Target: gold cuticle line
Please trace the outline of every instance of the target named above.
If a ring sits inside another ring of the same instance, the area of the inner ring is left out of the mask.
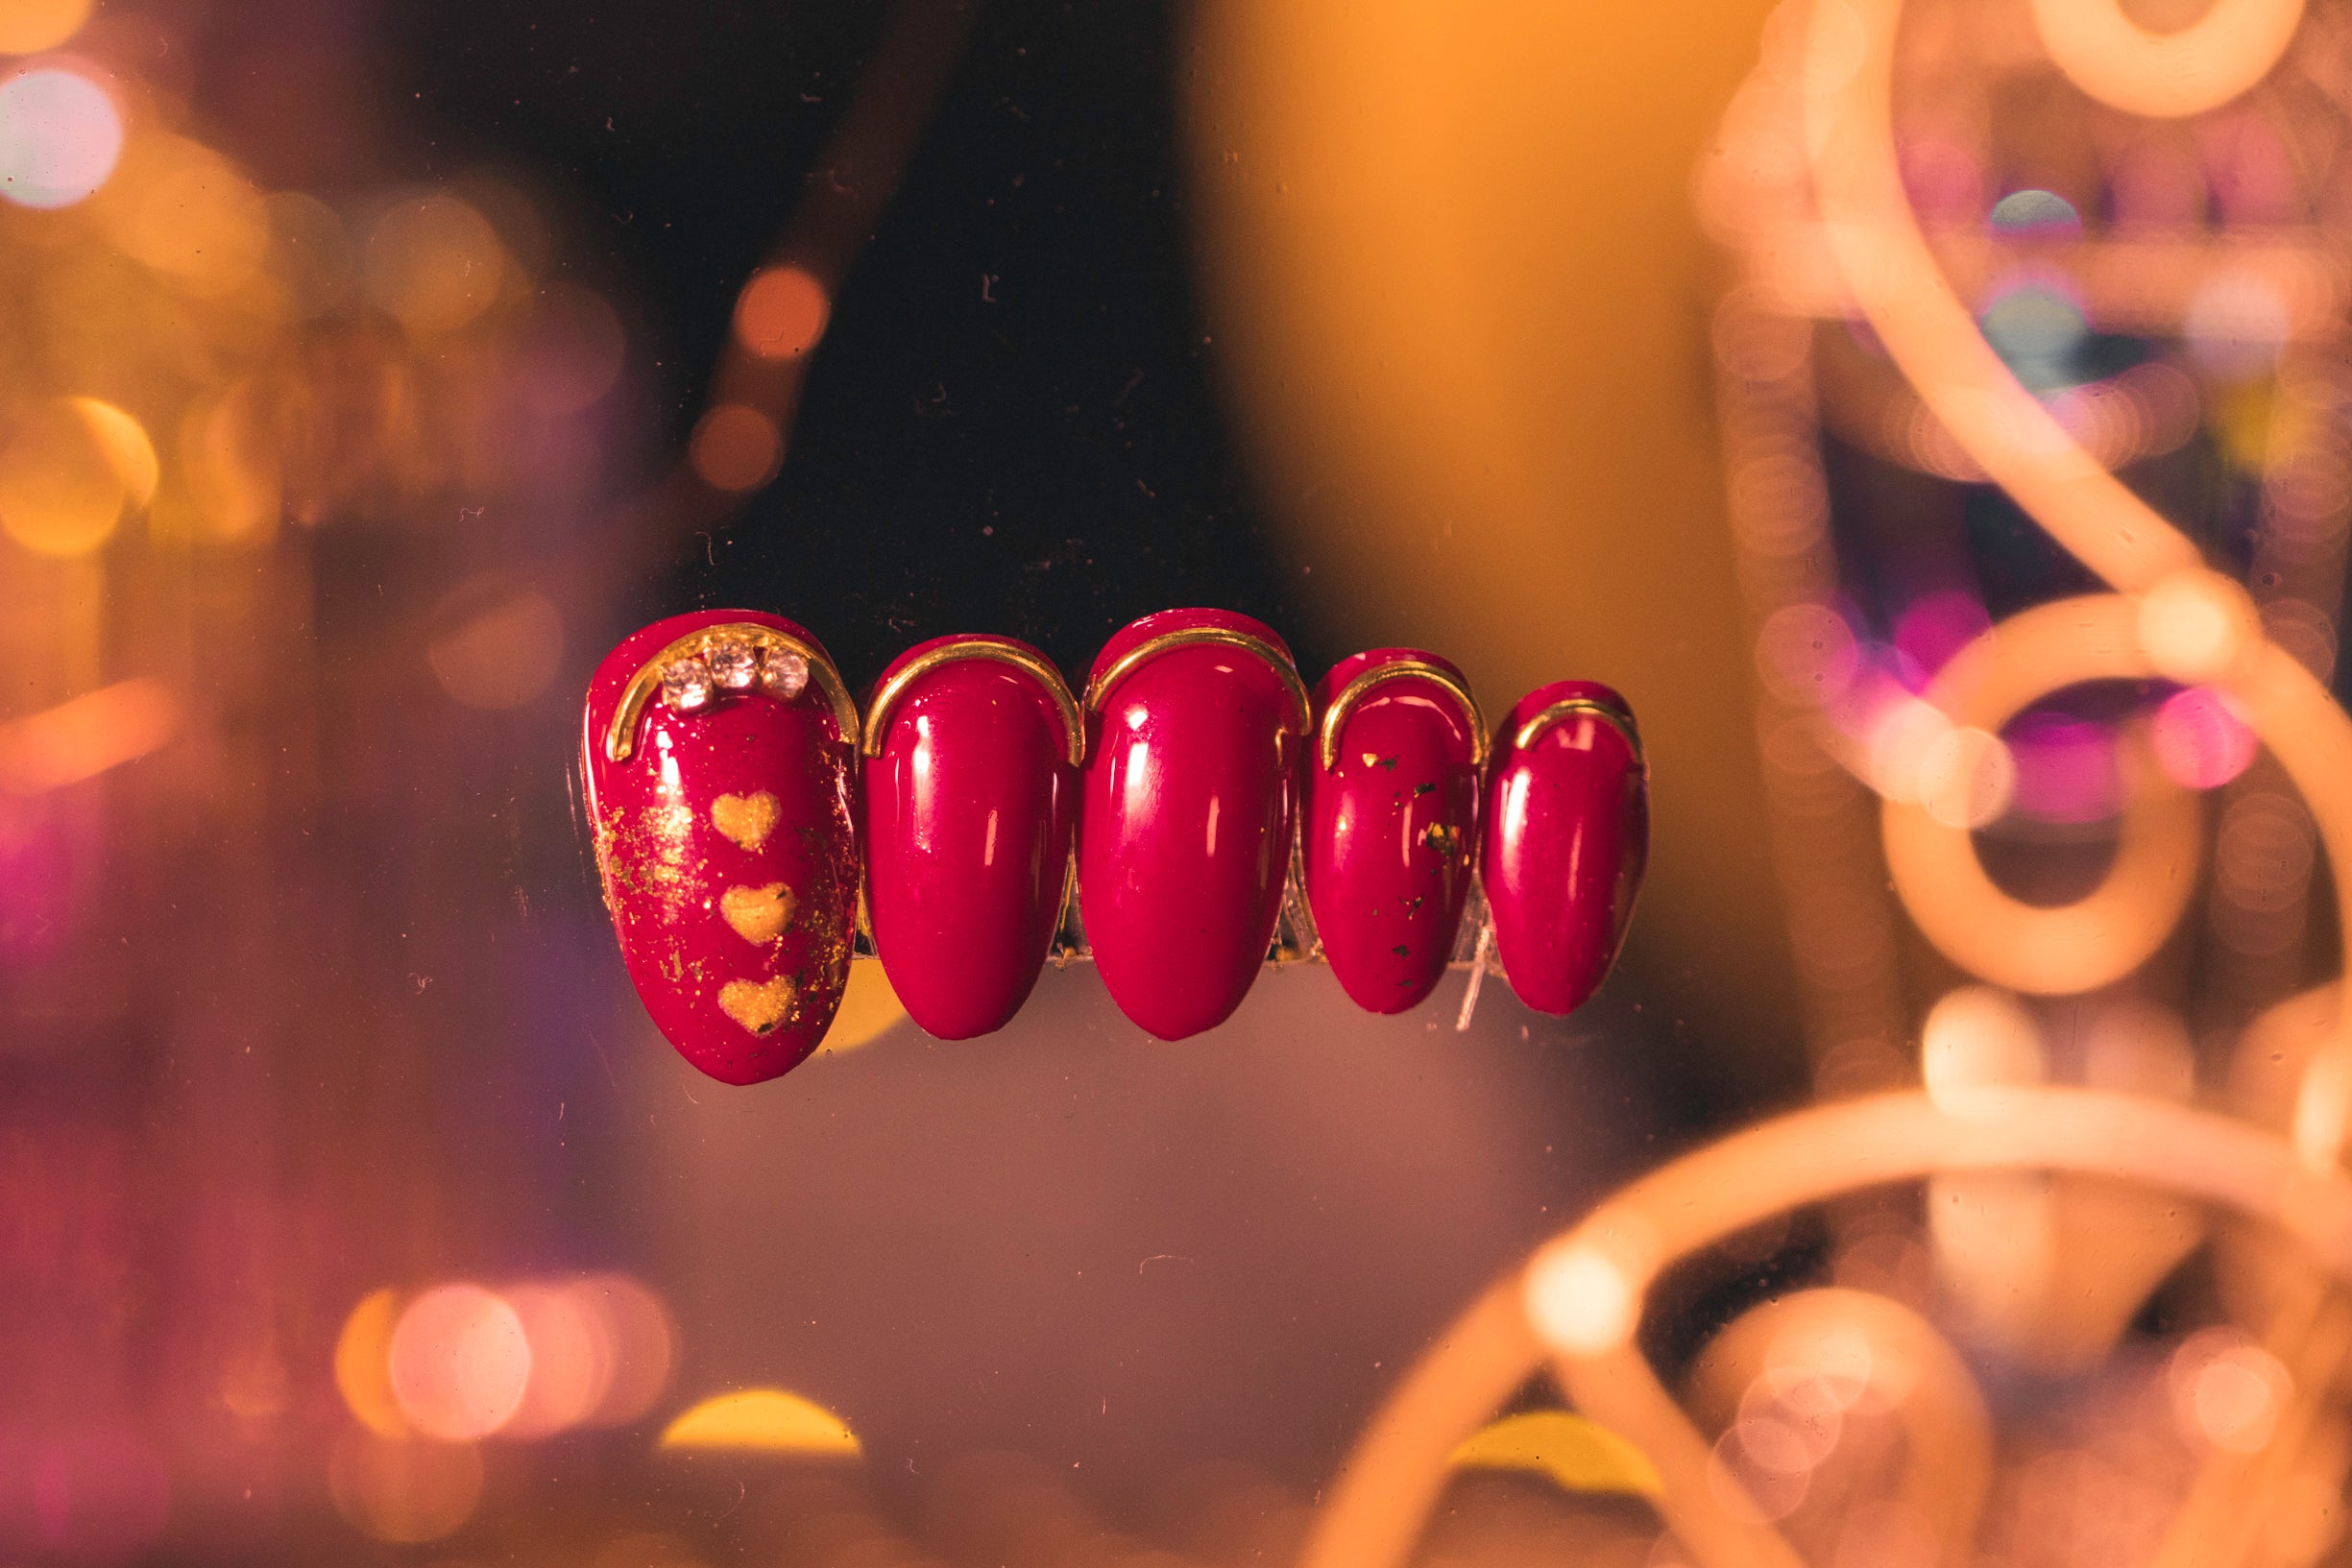
[[[1320,754],[1324,772],[1336,769],[1344,725],[1356,707],[1376,688],[1393,680],[1419,679],[1439,686],[1456,700],[1467,720],[1472,737],[1472,765],[1483,766],[1487,757],[1489,740],[1480,710],[1465,680],[1451,670],[1424,660],[1399,659],[1366,669],[1349,681],[1326,707],[1320,730]]]
[[[988,659],[1023,671],[1038,681],[1055,703],[1064,725],[1067,758],[1072,766],[1082,765],[1085,740],[1083,718],[1060,672],[1040,655],[1009,640],[972,639],[942,645],[916,657],[889,677],[875,693],[865,719],[861,749],[866,758],[880,757],[890,712],[909,688],[924,676],[946,664],[967,659]]]
[[[662,648],[635,673],[625,687],[605,736],[605,754],[612,763],[626,762],[635,752],[638,723],[660,682],[663,669],[673,661],[691,655],[707,654],[712,647],[727,640],[749,644],[756,654],[773,648],[797,655],[807,663],[811,680],[822,689],[830,704],[839,738],[854,746],[860,735],[857,710],[837,670],[818,649],[805,639],[764,625],[746,622],[713,625],[683,636]]]
[[[1589,716],[1602,720],[1623,736],[1638,761],[1646,762],[1642,742],[1631,713],[1607,703],[1590,697],[1573,697],[1550,704],[1519,725],[1514,738],[1514,749],[1524,750],[1545,732],[1566,719],[1575,716]]]
[[[1224,645],[1243,650],[1267,664],[1282,681],[1295,708],[1294,733],[1303,736],[1309,732],[1311,706],[1302,682],[1291,661],[1266,639],[1249,634],[1221,627],[1205,626],[1177,630],[1151,638],[1125,653],[1089,685],[1084,702],[1088,712],[1100,712],[1105,699],[1118,683],[1150,659],[1182,646]]]

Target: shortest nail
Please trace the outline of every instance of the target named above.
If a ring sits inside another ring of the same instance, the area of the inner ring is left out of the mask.
[[[1511,986],[1524,1003],[1537,1011],[1564,1016],[1593,995],[1616,959],[1640,884],[1648,847],[1647,773],[1632,711],[1615,691],[1595,682],[1565,681],[1536,689],[1516,703],[1496,732],[1487,775],[1481,874],[1492,919],[1496,953]]]

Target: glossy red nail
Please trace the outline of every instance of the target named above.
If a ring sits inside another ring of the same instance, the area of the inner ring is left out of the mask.
[[[899,999],[917,1025],[942,1040],[969,1038],[1002,1028],[1028,999],[1048,953],[1064,903],[1077,818],[1083,725],[1075,701],[1055,668],[1035,648],[1008,639],[966,636],[938,639],[908,651],[884,673],[866,719],[863,751],[867,912],[876,951]]]
[[[1350,1000],[1375,1013],[1400,1012],[1426,999],[1445,971],[1470,884],[1485,739],[1483,722],[1459,669],[1421,650],[1392,648],[1357,654],[1333,668],[1317,688],[1319,722],[1314,755],[1307,763],[1303,854],[1305,892],[1325,957]]]
[[[1646,861],[1648,822],[1646,767],[1631,711],[1616,692],[1595,682],[1568,681],[1543,687],[1519,700],[1500,729],[1491,757],[1485,796],[1481,866],[1498,956],[1514,991],[1536,1011],[1564,1016],[1588,1000],[1605,978],[1619,951]]]
[[[1117,634],[1095,661],[1086,697],[1089,728],[1079,856],[1079,909],[1099,970],[1113,999],[1129,1019],[1162,1039],[1181,1039],[1221,1024],[1239,1006],[1266,958],[1278,917],[1295,835],[1299,756],[1308,726],[1306,696],[1287,649],[1271,629],[1245,615],[1211,610],[1179,610],[1145,616]]]
[[[807,631],[773,615],[716,610],[671,617],[634,634],[605,658],[590,683],[583,737],[586,794],[606,901],[631,979],[658,1028],[694,1067],[724,1083],[748,1084],[778,1076],[810,1055],[829,1027],[848,977],[860,875],[853,811],[858,716],[829,658]]]

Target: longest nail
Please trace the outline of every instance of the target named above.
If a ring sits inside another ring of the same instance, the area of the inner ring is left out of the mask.
[[[1089,734],[1079,856],[1080,910],[1100,973],[1113,999],[1129,1019],[1162,1039],[1181,1039],[1221,1024],[1238,1007],[1264,962],[1279,913],[1296,829],[1298,760],[1308,717],[1306,696],[1287,649],[1273,630],[1247,616],[1212,610],[1179,610],[1145,616],[1115,636],[1096,660],[1088,688]]]
[[[627,971],[655,1025],[691,1065],[725,1083],[748,1084],[778,1076],[808,1057],[827,1031],[843,991],[852,950],[860,872],[853,811],[858,715],[830,659],[807,631],[778,616],[739,610],[681,615],[640,630],[608,654],[592,679],[585,713],[584,778],[598,866]]]
[[[1614,690],[1596,683],[1570,680],[1541,688],[1519,700],[1502,725],[1491,754],[1487,785],[1481,866],[1499,958],[1513,989],[1531,1009],[1566,1015],[1588,999],[1606,977],[1620,949],[1646,862],[1648,825],[1646,766],[1631,710]]]
[[[1487,748],[1483,723],[1463,675],[1447,662],[1422,650],[1391,647],[1355,655],[1330,670],[1315,694],[1321,712],[1315,754],[1308,761],[1303,856],[1305,890],[1323,952],[1344,990],[1359,1005],[1377,1014],[1403,1011],[1427,998],[1446,970],[1470,883],[1479,799],[1479,767]]]
[[[866,719],[863,767],[868,914],[876,951],[900,1000],[918,1025],[941,1039],[963,1039],[1000,1029],[1029,998],[1048,953],[1065,898],[1076,821],[1084,729],[1075,702],[1055,668],[1034,648],[1009,639],[950,636],[909,649],[885,672]]]

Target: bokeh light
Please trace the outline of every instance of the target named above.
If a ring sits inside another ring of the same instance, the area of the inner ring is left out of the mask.
[[[2237,778],[2251,761],[2257,749],[2257,738],[2221,694],[2210,688],[2191,687],[2166,697],[2153,717],[2151,739],[2155,757],[2168,777],[2187,787],[2211,790]]]
[[[154,450],[136,422],[112,405],[89,398],[54,398],[24,408],[0,451],[0,528],[23,547],[45,556],[74,556],[93,551],[111,538],[126,509],[153,495],[159,470]]]
[[[484,1466],[478,1450],[472,1445],[388,1437],[359,1426],[348,1430],[334,1446],[327,1468],[329,1488],[337,1508],[352,1525],[382,1542],[401,1544],[434,1541],[452,1533],[470,1518],[483,1495]]]
[[[470,708],[497,711],[521,708],[546,690],[560,666],[565,644],[563,619],[553,601],[538,590],[493,577],[469,580],[445,601],[440,617],[441,625],[427,643],[427,658],[438,681],[450,697]]]
[[[2233,1453],[2250,1454],[2262,1451],[2275,1430],[2292,1392],[2292,1380],[2279,1361],[2234,1327],[2216,1327],[2189,1336],[2173,1353],[2167,1367],[2175,1418],[2183,1435]]]
[[[805,269],[788,265],[764,269],[755,274],[740,294],[735,316],[736,334],[745,349],[758,358],[772,360],[798,358],[811,350],[821,338],[829,318],[830,302],[824,286]]]
[[[390,1380],[390,1352],[393,1330],[399,1318],[401,1297],[388,1287],[369,1293],[351,1310],[339,1334],[333,1357],[333,1373],[336,1387],[351,1413],[369,1430],[384,1437],[405,1437],[412,1432],[400,1410]]]
[[[728,493],[749,492],[765,484],[775,474],[782,458],[782,438],[775,422],[760,410],[742,403],[722,403],[710,410],[698,423],[691,442],[690,454],[695,470],[712,488]]]
[[[1597,1240],[1580,1234],[1546,1248],[1529,1265],[1524,1283],[1525,1309],[1530,1323],[1547,1347],[1568,1355],[1595,1356],[1619,1347],[1630,1338],[1638,1320],[1641,1288],[1625,1253],[1640,1250],[1633,1237],[1610,1237],[1606,1228],[1588,1223],[1587,1229],[1597,1231]]]
[[[461,328],[490,308],[505,282],[507,264],[505,249],[489,221],[470,205],[444,192],[396,203],[378,218],[365,244],[362,273],[367,295],[417,337],[431,338]]]
[[[112,173],[122,150],[125,135],[120,111],[109,91],[79,70],[52,65],[23,71],[0,82],[0,197],[33,208],[56,208],[79,203],[99,189]]]
[[[0,0],[0,54],[28,55],[54,49],[71,39],[88,20],[94,0]]]
[[[591,1427],[618,1427],[644,1416],[667,1389],[675,1362],[676,1333],[669,1311],[655,1293],[633,1278],[619,1273],[596,1273],[581,1279],[572,1288],[580,1299],[601,1311],[615,1345],[614,1378],[602,1401],[584,1421]]]
[[[249,180],[223,156],[192,140],[169,134],[137,138],[130,145],[113,179],[92,205],[106,233],[122,252],[149,267],[178,292],[200,297],[223,296],[251,280],[265,260],[271,240],[270,207]]]
[[[387,1355],[390,1387],[402,1415],[420,1433],[446,1442],[471,1442],[498,1431],[521,1408],[530,1377],[532,1352],[520,1316],[504,1299],[480,1286],[459,1282],[430,1289],[405,1304],[394,1328]]]
[[[525,1285],[507,1290],[505,1298],[520,1319],[530,1348],[530,1368],[522,1399],[498,1435],[512,1440],[546,1436],[588,1420],[610,1395],[617,1375],[619,1346],[612,1320],[593,1291],[573,1283],[563,1285]]]
[[[2039,1082],[2046,1073],[2046,1056],[2041,1031],[2033,1017],[2014,996],[1990,986],[1962,986],[1947,993],[1929,1009],[1922,1029],[1922,1077],[1928,1094],[1941,1103],[1953,1104],[1970,1090]]]
[[[2064,198],[2047,189],[2029,188],[2010,192],[1994,205],[1988,218],[1994,230],[2009,238],[2047,240],[2069,240],[2080,237],[2083,226],[2074,206]]]

